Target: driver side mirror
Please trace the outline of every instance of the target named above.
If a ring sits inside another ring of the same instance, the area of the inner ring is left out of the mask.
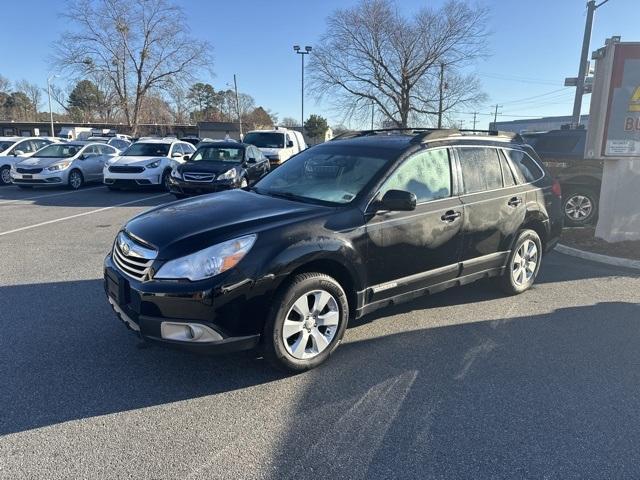
[[[256,159],[252,157],[251,157],[247,159],[247,163],[250,164],[254,164],[256,163]]]
[[[184,154],[182,157],[183,160],[185,161],[189,161],[191,159],[191,155],[189,154]]]
[[[20,156],[25,154],[25,152],[21,150],[16,150],[13,152],[13,156]]]
[[[294,145],[293,141],[289,140],[287,143],[287,148],[292,148]]]
[[[411,211],[415,210],[417,203],[417,198],[415,194],[411,192],[399,190],[388,190],[377,204],[377,211],[385,210],[392,211]]]

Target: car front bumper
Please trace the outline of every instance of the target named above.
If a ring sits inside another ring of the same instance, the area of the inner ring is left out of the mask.
[[[218,192],[232,189],[239,188],[240,184],[235,181],[224,181],[202,182],[189,182],[171,177],[170,188],[170,192],[174,194],[189,196]]]
[[[109,302],[119,318],[132,330],[145,340],[198,353],[224,353],[254,348],[259,343],[262,321],[255,322],[259,311],[264,311],[264,307],[257,307],[255,301],[247,300],[251,289],[250,282],[246,281],[229,291],[230,286],[221,281],[217,282],[186,282],[158,281],[140,282],[122,273],[115,265],[109,254],[104,261],[104,288]],[[180,339],[166,335],[166,326],[204,328],[213,333],[215,338],[207,341]]]
[[[66,185],[68,182],[69,169],[65,169],[65,170],[53,172],[46,172],[44,169],[41,173],[33,174],[19,173],[15,171],[11,170],[11,179],[14,184],[21,185],[34,185],[55,186]]]
[[[150,169],[146,169],[139,173],[122,173],[110,172],[107,167],[103,171],[104,184],[116,186],[148,186],[152,185],[156,186],[162,183],[163,170],[160,168]]]

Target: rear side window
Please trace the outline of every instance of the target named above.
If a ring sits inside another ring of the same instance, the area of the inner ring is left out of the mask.
[[[502,177],[502,172],[499,157],[496,149],[492,148],[478,147],[458,148],[457,150],[462,172],[464,188],[464,192],[468,194],[497,189],[502,188],[503,184]]]
[[[502,154],[499,154],[501,167],[502,168],[503,182],[505,187],[515,186],[517,182],[514,176],[514,174],[503,152]]]
[[[389,190],[400,190],[412,192],[416,195],[418,203],[449,197],[451,193],[451,172],[448,151],[443,148],[421,152],[404,161],[402,165],[389,177],[381,191],[381,196]]]
[[[530,183],[539,180],[544,174],[543,170],[540,167],[527,153],[517,150],[505,150],[506,153],[517,170],[516,174],[519,175],[521,181],[525,183]]]

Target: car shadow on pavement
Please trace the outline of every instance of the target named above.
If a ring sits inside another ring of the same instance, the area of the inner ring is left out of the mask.
[[[0,287],[0,426],[0,435],[61,423],[66,421],[167,403],[234,390],[275,380],[287,376],[270,367],[253,352],[241,352],[224,356],[203,356],[152,346],[141,348],[140,340],[118,320],[105,299],[101,280],[90,280]]]
[[[306,374],[308,387],[290,411],[286,433],[278,442],[272,468],[274,479],[311,477],[355,479],[446,478],[639,478],[640,466],[636,459],[640,448],[640,430],[636,412],[640,411],[640,305],[629,303],[604,303],[562,309],[546,314],[411,331],[344,344],[334,354],[330,362]]]

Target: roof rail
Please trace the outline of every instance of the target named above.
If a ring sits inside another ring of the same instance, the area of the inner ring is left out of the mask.
[[[382,134],[390,134],[394,132],[409,134],[414,134],[414,138],[410,141],[413,143],[419,143],[457,136],[493,136],[508,139],[516,143],[525,143],[521,136],[517,133],[511,132],[491,130],[457,129],[443,129],[424,127],[397,127],[393,128],[388,128],[365,130],[346,132],[334,137],[331,141],[377,135]]]
[[[525,143],[522,137],[518,133],[502,131],[492,130],[457,129],[436,129],[432,131],[421,132],[412,139],[412,143],[422,143],[426,141],[430,141],[452,137],[469,136],[493,136],[510,140],[515,143]]]

